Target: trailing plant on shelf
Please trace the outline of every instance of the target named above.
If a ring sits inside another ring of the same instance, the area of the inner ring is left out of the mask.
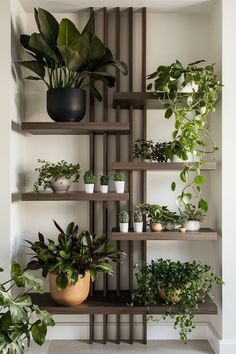
[[[43,293],[42,281],[28,272],[22,269],[18,263],[13,262],[11,268],[11,279],[0,284],[0,352],[3,354],[22,354],[26,352],[30,344],[31,338],[39,345],[44,344],[48,326],[54,326],[54,322],[48,311],[40,310],[37,305],[33,304],[31,298],[28,294],[29,290],[34,290],[39,293]],[[13,287],[24,288],[26,289],[14,296],[12,292]],[[2,272],[3,268],[0,268],[0,272]]]
[[[112,244],[108,240],[106,235],[92,237],[88,231],[79,231],[79,227],[73,222],[68,225],[65,231],[54,221],[54,224],[59,232],[57,242],[50,239],[46,241],[44,237],[40,232],[38,235],[38,240],[34,242],[28,241],[29,247],[35,254],[27,266],[28,269],[42,269],[42,275],[45,279],[49,275],[51,295],[56,302],[67,304],[78,304],[85,300],[89,293],[90,279],[94,282],[99,272],[111,274],[113,273],[111,262],[121,262],[126,253],[116,250]],[[80,285],[81,279],[85,279],[88,281],[82,286],[86,286],[85,297],[79,303],[77,298],[81,295],[76,286]],[[70,290],[77,292],[72,299],[68,299],[67,295]],[[67,292],[63,292],[64,288]]]
[[[37,161],[42,165],[34,170],[39,173],[37,181],[34,184],[34,191],[39,192],[46,189],[51,188],[54,192],[67,191],[70,187],[70,181],[72,178],[72,182],[78,182],[80,175],[80,164],[76,164],[68,163],[63,160],[59,162],[55,163],[50,162],[43,160],[38,159]]]
[[[85,186],[85,192],[88,193],[93,193],[94,191],[94,186],[96,181],[96,177],[94,173],[91,171],[89,170],[85,172],[83,177]]]
[[[193,63],[188,64],[186,68],[178,61],[168,66],[163,65],[158,67],[155,72],[149,75],[147,79],[152,80],[146,87],[158,96],[157,97],[163,104],[165,111],[165,118],[168,119],[173,116],[175,120],[175,129],[172,135],[174,141],[169,152],[173,157],[173,151],[177,146],[177,156],[183,160],[187,160],[189,152],[194,154],[200,162],[191,165],[187,164],[184,170],[180,175],[181,180],[187,184],[178,198],[179,202],[189,203],[195,197],[199,202],[199,208],[207,211],[208,206],[206,201],[202,197],[201,185],[205,183],[205,178],[200,174],[201,167],[204,162],[204,157],[215,152],[218,148],[209,130],[209,114],[215,111],[216,98],[218,90],[221,85],[214,70],[214,64],[203,67],[198,66],[205,61],[200,60]],[[195,176],[191,179],[189,174],[190,168],[195,169]],[[176,182],[173,182],[171,188],[175,191]]]
[[[115,183],[115,189],[116,193],[124,193],[125,187],[125,176],[123,172],[119,171],[118,171],[114,174],[113,179]]]
[[[149,306],[158,303],[163,300],[165,309],[165,314],[160,318],[165,319],[169,317],[174,319],[174,329],[178,328],[181,340],[186,343],[188,338],[188,334],[195,328],[194,317],[195,312],[199,309],[199,305],[205,303],[207,295],[211,296],[211,290],[214,284],[223,285],[222,279],[215,275],[215,271],[211,266],[202,264],[196,261],[191,262],[184,262],[158,259],[155,261],[153,260],[149,263],[145,263],[141,266],[137,268],[136,276],[137,282],[137,286],[132,295],[132,305],[141,304],[147,306],[147,312],[149,312]],[[178,314],[176,314],[175,307],[176,302],[178,305]]]
[[[127,211],[120,211],[119,214],[119,220],[120,232],[126,232],[127,234],[129,227],[129,215]]]

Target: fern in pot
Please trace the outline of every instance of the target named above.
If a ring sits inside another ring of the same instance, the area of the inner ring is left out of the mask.
[[[44,236],[40,233],[38,235],[38,240],[34,242],[27,241],[30,245],[29,247],[35,254],[27,266],[30,269],[42,269],[42,276],[45,277],[49,276],[49,284],[51,297],[57,303],[64,305],[78,305],[85,301],[89,294],[90,286],[90,280],[94,281],[99,273],[113,274],[112,262],[121,262],[125,254],[115,249],[113,245],[108,240],[106,235],[92,237],[88,231],[79,231],[78,225],[73,222],[68,225],[65,231],[54,221],[54,223],[59,233],[56,242],[51,239],[45,240]]]
[[[38,162],[42,165],[34,170],[37,171],[39,175],[37,180],[34,184],[34,191],[38,192],[43,191],[50,188],[56,193],[63,193],[68,191],[71,185],[71,181],[72,183],[78,182],[80,175],[80,164],[76,164],[68,163],[63,160],[57,163],[53,163],[43,160],[38,159]]]
[[[109,66],[113,66],[127,76],[127,65],[121,61],[113,59],[112,53],[93,32],[94,14],[92,14],[84,28],[80,32],[76,27],[69,19],[63,18],[59,23],[53,15],[42,8],[34,9],[35,21],[39,32],[28,35],[22,34],[20,37],[20,42],[27,54],[31,55],[30,60],[22,61],[18,64],[34,73],[33,76],[27,76],[26,79],[31,80],[41,80],[46,84],[47,90],[47,110],[50,117],[55,121],[59,122],[68,121],[72,122],[79,121],[83,118],[86,112],[86,94],[85,89],[88,85],[92,95],[101,101],[102,97],[95,84],[98,80],[109,87],[115,86],[115,77],[106,70]]]

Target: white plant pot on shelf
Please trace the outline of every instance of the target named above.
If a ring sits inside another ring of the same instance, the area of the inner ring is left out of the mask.
[[[100,185],[100,189],[101,193],[108,193],[108,185]]]
[[[125,185],[125,181],[115,181],[115,189],[116,193],[124,193]]]
[[[94,193],[94,184],[85,184],[85,191],[86,193],[90,193],[90,194]]]
[[[195,220],[189,220],[188,222],[187,220],[186,227],[187,231],[198,231],[200,228],[200,222]]]
[[[50,183],[51,189],[56,193],[64,193],[68,191],[71,185],[71,181],[64,177],[60,177],[56,178],[56,177],[52,179]]]
[[[154,161],[151,159],[143,159],[143,162],[148,163],[152,163]]]
[[[134,222],[134,232],[140,233],[143,232],[143,222]]]
[[[188,162],[199,162],[200,160],[199,156],[196,156],[195,153],[191,152],[188,152],[187,154],[188,158],[187,160],[183,160],[176,155],[175,154],[172,156],[172,160],[171,161],[176,163],[181,162],[187,163]]]
[[[119,223],[120,232],[123,233],[128,233],[129,225],[129,223]]]
[[[190,83],[187,83],[183,88],[182,85],[184,81],[184,75],[180,75],[182,76],[178,79],[179,92],[182,93],[192,93],[193,91],[197,92],[199,87],[198,86],[194,81]]]

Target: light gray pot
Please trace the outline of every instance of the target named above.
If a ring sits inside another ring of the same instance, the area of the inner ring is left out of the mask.
[[[69,189],[71,185],[71,181],[64,177],[55,177],[50,181],[51,189],[56,193],[63,193],[68,192]]]
[[[200,228],[200,222],[195,220],[191,220],[187,221],[186,225],[187,231],[198,231]]]

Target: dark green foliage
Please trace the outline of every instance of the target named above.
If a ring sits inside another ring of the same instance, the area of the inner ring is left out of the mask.
[[[115,181],[125,181],[125,176],[123,172],[119,171],[118,171],[114,174],[113,179]]]
[[[160,162],[167,162],[167,161],[169,157],[167,153],[171,143],[169,142],[158,143],[154,144],[153,140],[149,140],[145,141],[144,139],[138,138],[135,143],[133,151],[133,154],[134,158],[149,159],[153,161]]]
[[[83,179],[84,179],[84,183],[87,184],[95,184],[96,180],[96,177],[94,173],[93,175],[93,172],[89,170],[85,172]]]
[[[168,206],[162,206],[155,204],[151,204],[145,203],[147,204],[139,204],[137,205],[137,209],[141,211],[147,217],[147,221],[150,223],[161,223],[164,227],[167,223],[171,223],[176,224],[178,221],[178,216],[175,212],[171,212],[167,207]]]
[[[108,185],[109,183],[109,177],[104,175],[100,177],[100,184],[103,185]]]

